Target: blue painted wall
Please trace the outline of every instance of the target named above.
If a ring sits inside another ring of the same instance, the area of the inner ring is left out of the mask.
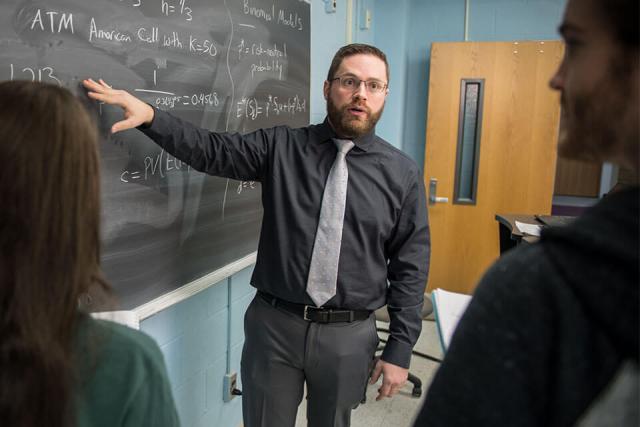
[[[239,373],[240,369],[240,357],[244,340],[243,325],[243,317],[248,305],[255,294],[255,290],[249,283],[252,268],[247,268],[198,294],[159,313],[141,322],[141,329],[156,339],[165,357],[173,392],[181,421],[183,427],[218,426],[236,427],[242,422],[241,398],[234,398],[231,402],[223,403],[223,382],[225,374],[229,371]]]
[[[375,17],[375,0],[353,0],[353,42],[369,44],[375,45],[375,39],[374,37],[377,20]],[[370,18],[371,19],[367,20],[367,12]]]
[[[405,105],[404,100],[407,89],[407,63],[405,55],[410,34],[406,27],[410,14],[409,0],[400,0],[393,2],[386,0],[376,0],[374,4],[373,16],[375,25],[373,43],[387,55],[390,72],[389,91],[384,112],[376,128],[377,134],[398,148],[402,148],[403,144],[402,125],[405,115]]]
[[[337,1],[336,13],[325,13],[325,3],[321,0],[312,0],[311,5],[311,69],[310,90],[311,94],[310,101],[310,123],[319,123],[324,120],[326,113],[326,106],[322,90],[324,82],[334,54],[341,47],[346,44],[347,6],[346,1]]]
[[[397,83],[392,76],[393,89],[388,97],[386,110],[378,128],[379,134],[395,143],[413,158],[419,165],[423,165],[426,129],[430,47],[433,42],[464,40],[464,22],[465,0],[375,0],[375,44],[385,50],[392,65],[392,75],[396,76],[396,67],[405,75]],[[561,19],[566,0],[469,0],[469,41],[490,41],[536,39],[558,39],[556,29]],[[401,91],[397,91],[398,83],[404,86]]]
[[[566,0],[471,0],[470,5],[469,36],[470,40],[492,41],[526,39],[558,39],[557,28],[561,19]]]

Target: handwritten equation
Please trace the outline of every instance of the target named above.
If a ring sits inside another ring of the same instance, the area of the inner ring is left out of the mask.
[[[264,47],[262,42],[247,42],[243,37],[237,45],[238,58],[241,59],[248,56],[257,57],[280,58],[287,58],[287,46],[285,42],[280,49],[277,43]]]
[[[156,107],[163,109],[174,109],[177,105],[188,106],[197,106],[201,107],[212,106],[219,106],[220,104],[217,92],[211,93],[203,93],[188,95],[170,95],[160,96],[156,98],[155,103]]]
[[[255,97],[243,97],[237,102],[236,115],[237,118],[246,118],[255,120],[263,115],[267,117],[283,115],[293,115],[306,112],[307,105],[307,101],[299,96],[290,97],[285,100],[269,94],[266,100],[260,100]]]
[[[255,181],[240,181],[237,187],[236,194],[240,194],[245,190],[252,190],[257,188],[256,183]]]
[[[166,0],[162,0],[161,4],[162,12],[165,16],[169,16],[172,14],[178,14],[184,17],[186,21],[192,21],[193,17],[192,13],[192,9],[186,5],[186,0],[179,0],[178,4],[176,5]]]
[[[156,156],[145,156],[143,162],[144,166],[142,170],[124,170],[120,176],[120,181],[124,183],[134,182],[140,180],[145,181],[155,176],[158,176],[163,179],[169,171],[176,170],[183,170],[190,171],[191,167],[187,164],[166,153],[163,149]]]

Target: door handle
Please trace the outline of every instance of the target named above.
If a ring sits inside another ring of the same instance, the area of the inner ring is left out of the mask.
[[[438,180],[436,178],[432,178],[430,179],[429,190],[429,203],[430,205],[438,203],[446,203],[450,200],[446,197],[437,197],[437,184]]]

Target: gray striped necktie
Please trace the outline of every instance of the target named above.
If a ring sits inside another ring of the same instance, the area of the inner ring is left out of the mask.
[[[336,287],[345,208],[348,178],[348,171],[346,159],[347,153],[354,147],[354,143],[349,140],[334,139],[338,152],[327,179],[325,186],[317,230],[311,260],[307,285],[307,292],[318,308],[323,305],[336,294]]]

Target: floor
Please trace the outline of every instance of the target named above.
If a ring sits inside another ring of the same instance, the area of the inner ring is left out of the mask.
[[[367,402],[353,411],[351,427],[410,427],[421,405],[428,386],[439,364],[417,356],[413,356],[410,371],[423,381],[423,392],[421,398],[416,398],[411,395],[412,387],[409,383],[393,398],[376,402],[375,398],[380,384],[369,385],[367,392]],[[420,337],[414,349],[437,358],[443,358],[434,320],[424,320],[423,329]],[[305,409],[304,398],[298,412],[296,427],[307,427]],[[380,324],[383,328],[386,324]]]

